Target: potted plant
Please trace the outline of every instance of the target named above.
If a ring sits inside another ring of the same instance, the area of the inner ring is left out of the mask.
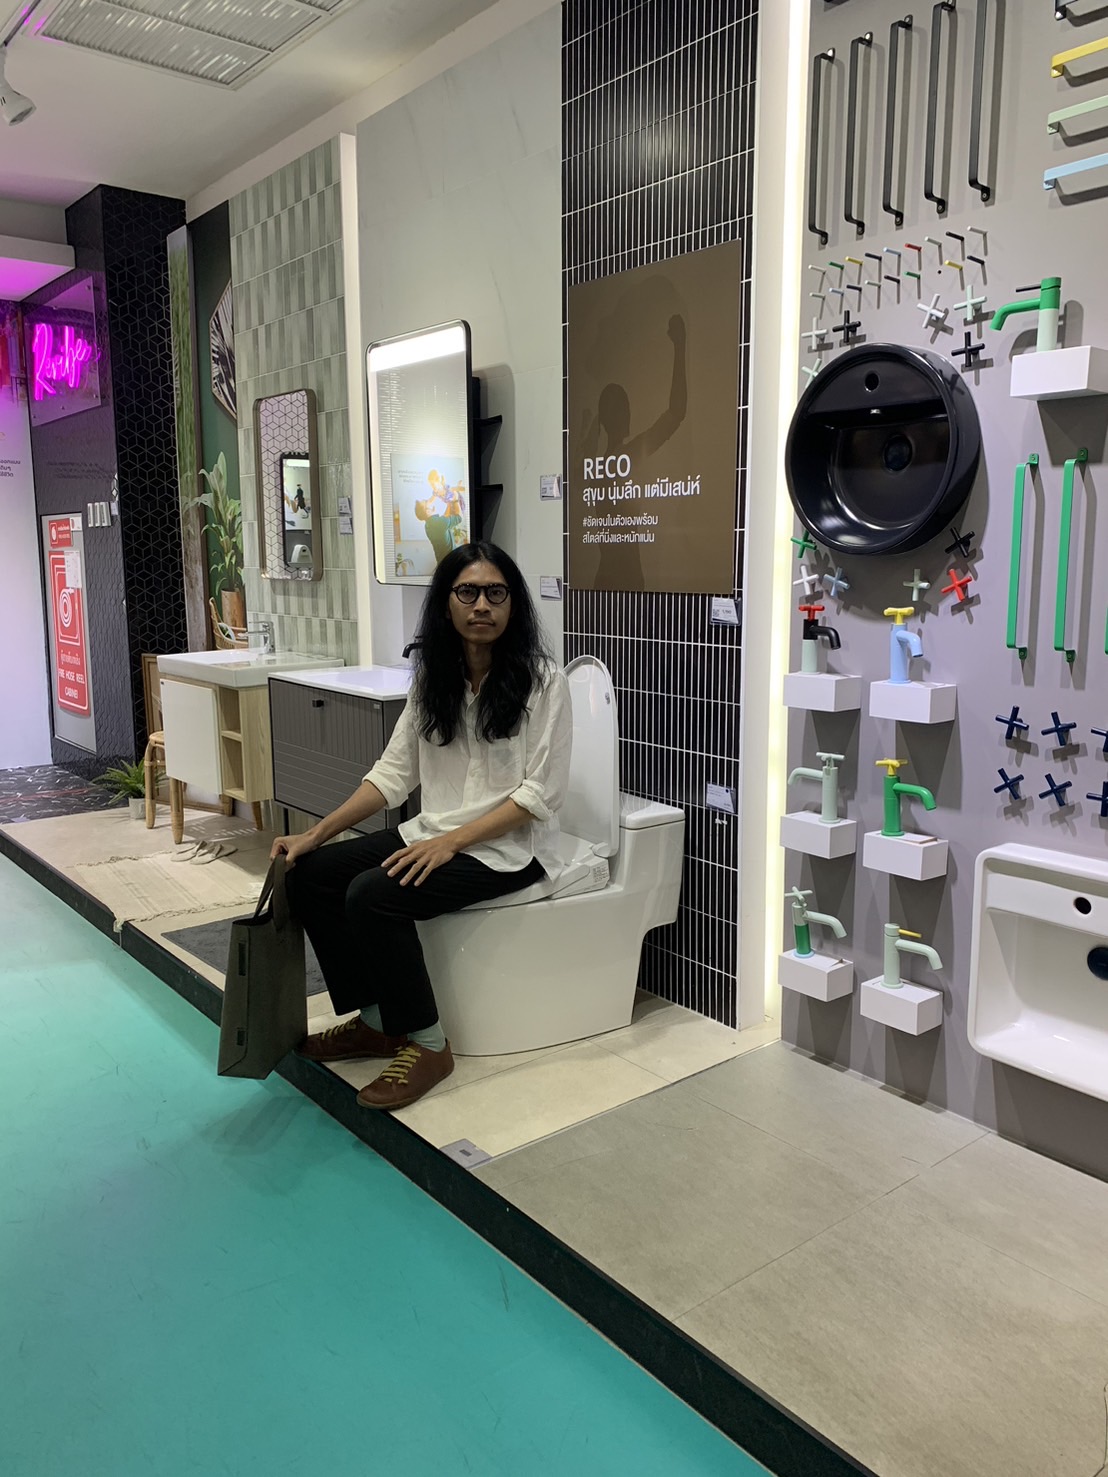
[[[202,506],[209,512],[205,527],[210,549],[210,570],[214,593],[218,593],[223,621],[235,631],[245,630],[246,614],[243,581],[243,533],[240,500],[229,495],[227,484],[226,456],[221,450],[211,470],[199,469],[209,489],[191,502],[190,507]]]
[[[128,801],[131,819],[145,819],[145,766],[143,761],[136,761],[132,763],[124,762],[94,779],[93,783],[112,792],[113,803]]]

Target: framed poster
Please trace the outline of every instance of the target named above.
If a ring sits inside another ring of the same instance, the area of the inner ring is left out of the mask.
[[[733,592],[737,505],[739,348],[741,340],[741,243],[736,241],[569,288],[568,300],[568,402],[569,458],[566,494],[570,585],[580,588],[720,594]]]

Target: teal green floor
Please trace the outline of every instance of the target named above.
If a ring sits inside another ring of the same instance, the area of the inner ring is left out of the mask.
[[[544,1477],[631,1474],[642,1477],[746,1477],[764,1470],[284,1081],[228,1082],[215,1076],[216,1027],[9,862],[0,861],[0,1471],[6,1477],[321,1477],[395,1473],[402,1477]]]

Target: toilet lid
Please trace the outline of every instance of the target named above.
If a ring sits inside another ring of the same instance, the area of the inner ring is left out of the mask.
[[[615,856],[619,846],[620,801],[618,765],[618,723],[611,677],[604,664],[591,655],[573,660],[565,669],[572,701],[573,735],[568,795],[558,815],[563,830],[594,844],[597,856]]]

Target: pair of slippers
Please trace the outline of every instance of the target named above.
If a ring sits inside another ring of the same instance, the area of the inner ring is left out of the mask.
[[[235,846],[227,843],[215,841],[199,841],[173,853],[173,861],[202,865],[233,854],[238,850]]]

